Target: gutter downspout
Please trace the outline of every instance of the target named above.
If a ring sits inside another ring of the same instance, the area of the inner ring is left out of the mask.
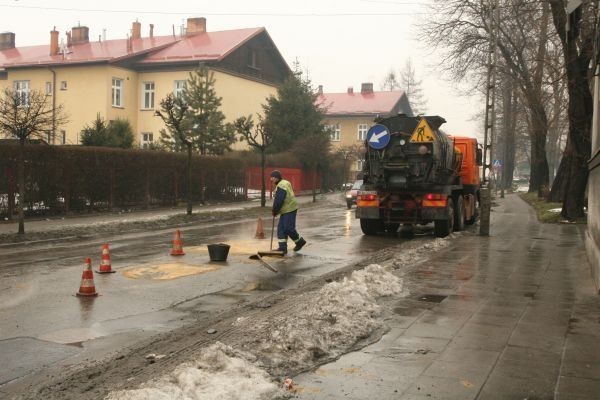
[[[57,141],[56,140],[56,73],[54,69],[50,68],[49,69],[52,74],[52,134],[53,142]]]

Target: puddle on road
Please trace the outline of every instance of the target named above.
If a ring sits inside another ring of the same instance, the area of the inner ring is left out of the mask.
[[[274,283],[275,282],[251,282],[247,284],[241,290],[242,292],[259,291],[274,291],[281,290],[282,288]]]
[[[122,272],[123,276],[133,279],[168,280],[170,280],[192,275],[196,275],[219,270],[222,266],[210,264],[193,265],[177,263],[169,263],[167,264],[163,264],[151,266],[142,266],[128,269]]]

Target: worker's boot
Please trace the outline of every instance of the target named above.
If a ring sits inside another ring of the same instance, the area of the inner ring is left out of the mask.
[[[294,252],[300,251],[304,245],[306,245],[307,242],[301,237],[301,239],[300,237],[296,243],[295,241],[296,245],[293,249]]]

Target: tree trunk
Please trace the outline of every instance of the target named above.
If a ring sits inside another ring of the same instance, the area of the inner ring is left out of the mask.
[[[190,143],[187,147],[187,185],[187,215],[192,215],[192,146]]]
[[[265,151],[267,150],[263,147],[260,148],[261,152],[261,207],[265,207],[266,205],[266,181],[265,177],[266,161],[266,156]]]
[[[572,220],[583,216],[584,199],[588,176],[587,161],[591,155],[591,142],[590,138],[593,110],[593,101],[588,77],[590,53],[577,47],[579,30],[573,28],[569,31],[565,30],[567,17],[563,1],[552,0],[550,3],[552,10],[554,24],[560,37],[565,59],[565,66],[568,78],[567,83],[569,98],[568,112],[569,120],[569,128],[567,144],[563,158],[566,164],[566,188],[563,199],[562,216],[567,219]],[[581,43],[592,43],[591,37],[581,37]],[[581,14],[574,14],[575,19],[581,18]],[[573,21],[575,26],[579,21]]]
[[[569,161],[565,155],[561,160],[555,177],[553,182],[552,187],[547,200],[551,202],[561,202],[565,197],[566,189],[567,191],[568,167]],[[567,139],[567,147],[570,145]]]
[[[316,166],[313,170],[313,179],[312,192],[313,202],[316,202],[316,179],[317,171]]]
[[[14,164],[10,163],[13,164],[7,168],[7,182],[8,186],[7,190],[8,198],[8,219],[11,220],[13,219],[15,207],[15,193],[14,170]]]
[[[18,234],[25,234],[24,223],[24,213],[23,206],[25,202],[25,188],[24,165],[24,140],[20,140],[18,159],[18,180],[19,200],[17,210],[18,208]]]

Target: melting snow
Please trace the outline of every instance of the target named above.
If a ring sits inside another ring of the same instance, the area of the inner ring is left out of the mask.
[[[382,326],[381,309],[377,302],[379,296],[404,295],[402,279],[391,273],[390,269],[415,264],[426,259],[431,252],[449,246],[453,235],[449,237],[419,245],[414,248],[402,248],[394,257],[389,268],[376,264],[371,264],[362,270],[356,271],[339,282],[332,282],[324,286],[317,293],[309,293],[301,298],[302,306],[292,307],[291,312],[267,315],[244,329],[246,342],[241,345],[247,352],[237,350],[218,342],[203,350],[196,361],[180,365],[171,373],[157,380],[146,383],[140,389],[110,393],[106,400],[182,400],[209,399],[213,400],[236,399],[262,399],[285,398],[290,395],[261,366],[281,371],[313,366],[319,359],[332,359],[348,351],[359,341],[366,338]],[[237,326],[247,323],[246,317],[240,317],[232,324]]]
[[[141,389],[112,392],[107,396],[105,400],[188,400],[207,399],[222,400],[239,399],[258,400],[282,397],[284,393],[265,371],[252,364],[253,356],[249,354],[244,354],[218,342],[202,351],[197,361],[182,364],[169,374],[155,381],[148,382]]]

